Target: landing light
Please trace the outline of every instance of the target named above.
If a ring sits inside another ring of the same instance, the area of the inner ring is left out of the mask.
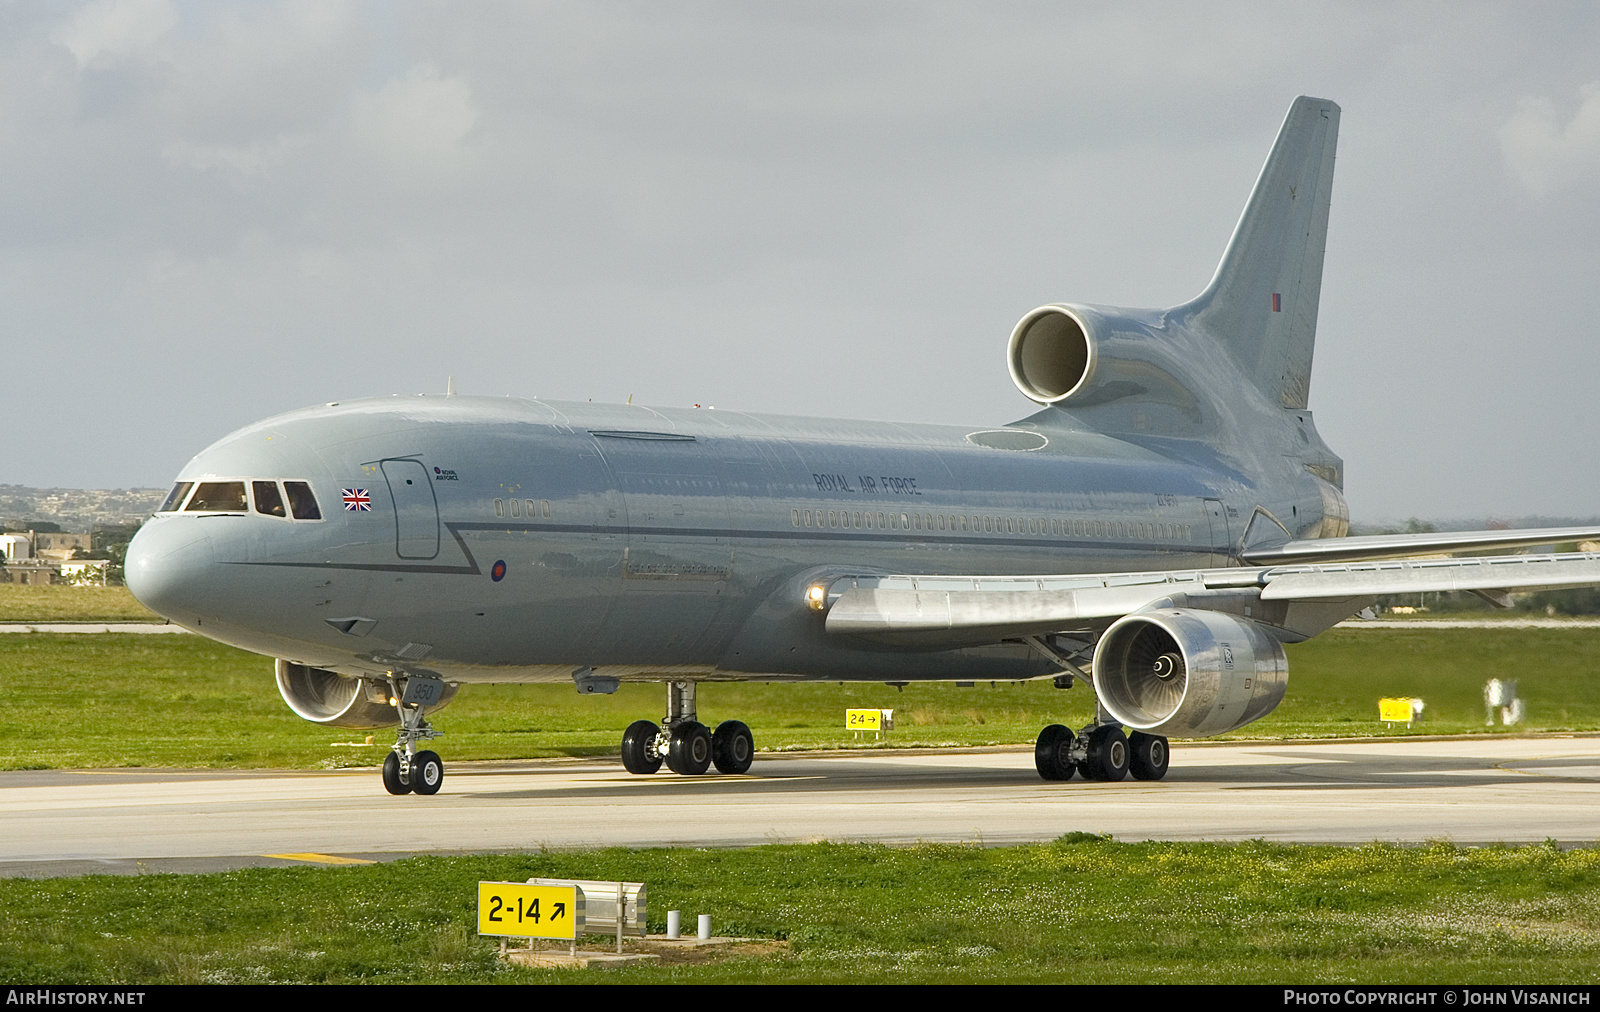
[[[827,588],[819,584],[813,584],[806,591],[807,604],[811,610],[820,611],[825,608],[827,600]]]

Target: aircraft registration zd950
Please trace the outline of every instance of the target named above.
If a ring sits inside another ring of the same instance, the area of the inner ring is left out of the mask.
[[[1168,767],[1167,738],[1222,734],[1271,713],[1286,691],[1285,643],[1308,639],[1367,606],[1377,594],[1468,589],[1505,606],[1507,590],[1600,584],[1600,554],[1438,558],[1454,551],[1519,548],[1600,537],[1600,529],[1556,529],[1348,538],[1341,461],[1318,436],[1307,403],[1340,109],[1329,100],[1295,100],[1210,285],[1193,301],[1162,311],[1051,303],[1023,315],[1006,349],[1012,381],[1043,409],[1018,422],[990,427],[906,425],[452,395],[359,400],[292,412],[241,429],[197,454],[127,552],[127,582],[144,605],[193,631],[276,659],[277,686],[294,713],[323,725],[400,728],[382,777],[391,793],[436,793],[444,776],[428,717],[468,683],[574,681],[579,692],[612,692],[622,680],[666,683],[666,718],[627,727],[620,750],[630,772],[746,772],[755,750],[750,728],[736,720],[709,729],[696,719],[697,686],[727,680],[1021,680],[1091,681],[1097,719],[1079,732],[1054,724],[1039,735],[1035,763],[1045,779],[1162,778]]]

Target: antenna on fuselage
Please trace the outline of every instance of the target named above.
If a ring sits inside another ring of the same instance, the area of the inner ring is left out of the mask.
[[[456,392],[456,387],[453,375],[447,376],[447,385],[446,396],[455,396]]]

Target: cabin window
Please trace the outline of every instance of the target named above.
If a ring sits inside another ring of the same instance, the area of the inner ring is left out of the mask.
[[[791,509],[791,517],[792,525],[796,527],[800,526],[800,515],[798,509]]]
[[[900,514],[900,521],[902,529],[911,529],[910,520],[909,516],[905,514]]]
[[[169,512],[178,510],[194,485],[192,482],[179,482],[174,485],[163,505],[159,508],[158,512]]]
[[[504,517],[506,513],[505,503],[503,499],[497,498],[493,500],[494,512],[496,517]]]
[[[246,512],[245,482],[240,481],[236,482],[204,482],[199,485],[185,510],[191,512]]]
[[[314,495],[308,483],[301,481],[285,481],[284,485],[293,518],[300,520],[320,520],[322,517]]]
[[[512,517],[521,517],[521,502],[517,499],[512,499],[510,502],[510,512]]]
[[[552,513],[551,504],[549,500],[540,500],[542,517],[546,519],[551,519]]]
[[[252,486],[256,511],[260,513],[283,518],[288,515],[276,481],[253,481]]]

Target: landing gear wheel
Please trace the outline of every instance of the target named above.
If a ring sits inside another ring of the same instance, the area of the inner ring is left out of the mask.
[[[1160,780],[1166,775],[1170,760],[1167,738],[1136,731],[1129,736],[1129,770],[1134,779],[1147,781]]]
[[[622,739],[621,756],[624,767],[629,773],[642,775],[653,774],[661,767],[663,759],[655,746],[660,730],[656,724],[647,720],[638,720],[629,725]]]
[[[401,763],[399,755],[395,752],[391,751],[385,759],[382,770],[382,780],[387,791],[393,795],[402,795],[411,793],[413,787],[408,783],[401,780]]]
[[[1109,724],[1095,728],[1088,737],[1083,772],[1087,779],[1106,782],[1122,781],[1128,773],[1129,761],[1129,748],[1128,741],[1119,725]]]
[[[719,772],[726,774],[742,774],[748,771],[753,761],[753,737],[747,725],[739,721],[724,721],[718,725],[712,739],[711,758]]]
[[[673,726],[666,763],[673,772],[683,775],[703,775],[710,767],[712,756],[712,735],[704,725],[697,722],[690,721]]]
[[[1035,763],[1037,771],[1044,780],[1063,781],[1071,779],[1077,767],[1070,757],[1070,751],[1075,742],[1075,735],[1069,728],[1058,724],[1046,726],[1039,734],[1035,747]]]
[[[420,751],[413,756],[411,767],[412,788],[418,795],[434,795],[441,789],[444,773],[442,761],[438,755],[431,751]]]

